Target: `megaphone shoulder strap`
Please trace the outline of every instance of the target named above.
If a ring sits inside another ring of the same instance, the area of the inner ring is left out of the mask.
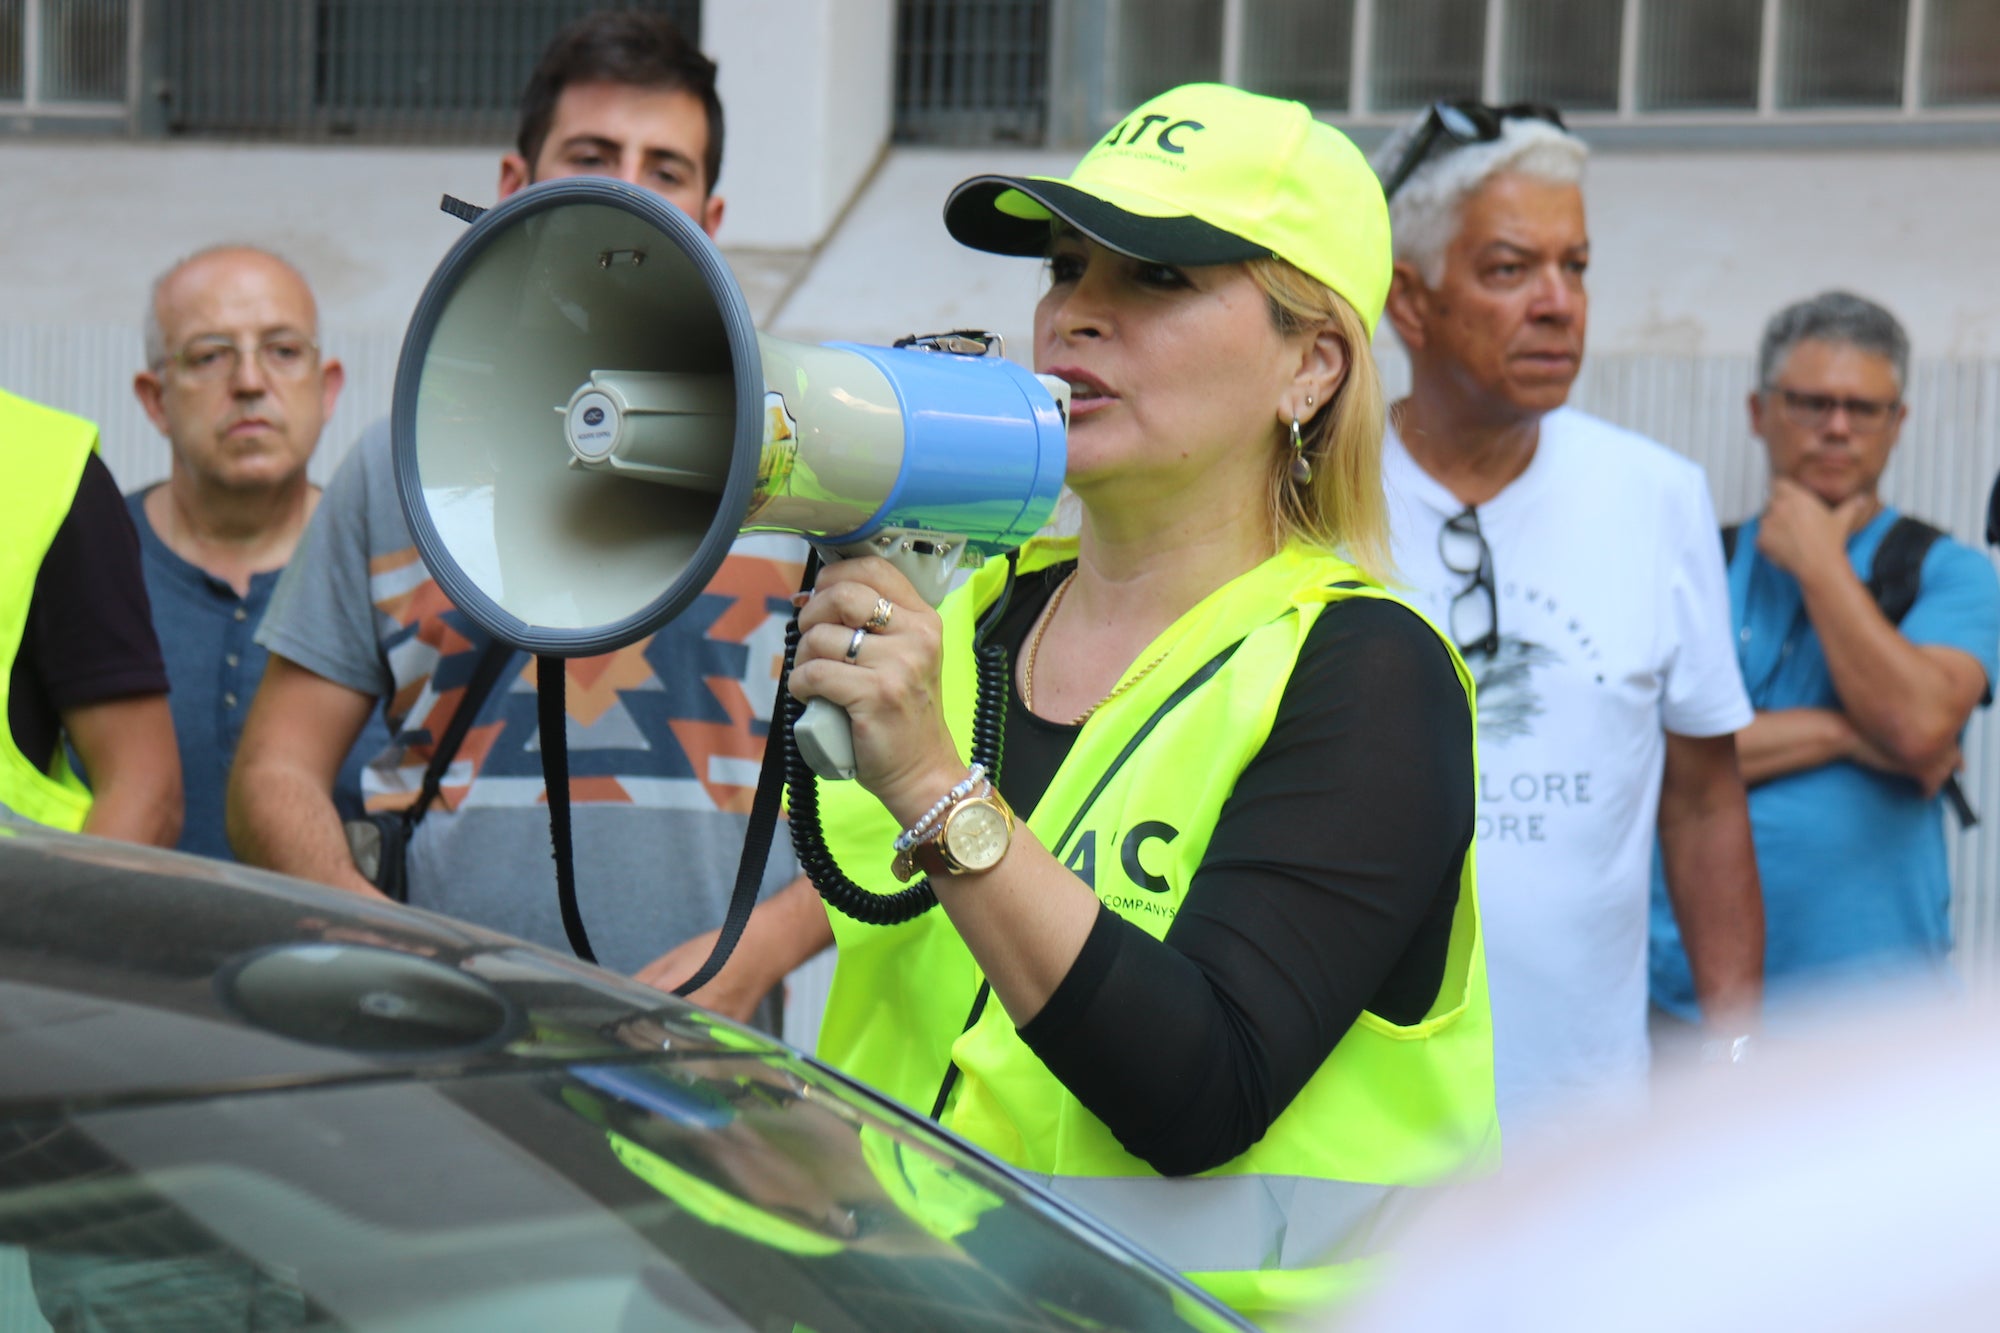
[[[479,659],[451,718],[437,742],[425,771],[419,797],[408,809],[405,822],[410,829],[414,829],[440,794],[443,779],[486,699],[512,659],[515,649],[497,640],[490,643]]]
[[[790,695],[786,685],[796,653],[799,634],[796,609],[787,628],[783,663],[737,875],[728,908],[711,953],[696,972],[673,990],[676,996],[688,996],[705,986],[723,968],[739,941],[757,901],[775,832],[788,774],[790,722],[802,708]],[[809,548],[800,591],[813,588],[822,562],[817,549]]]

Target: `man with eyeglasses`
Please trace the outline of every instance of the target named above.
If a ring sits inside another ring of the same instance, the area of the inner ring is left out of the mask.
[[[1755,868],[1732,735],[1751,720],[1728,640],[1728,606],[1710,501],[1701,469],[1657,444],[1565,406],[1584,353],[1590,249],[1580,185],[1586,151],[1551,107],[1445,103],[1433,108],[1383,145],[1376,166],[1389,189],[1395,269],[1386,315],[1410,354],[1411,394],[1395,405],[1383,463],[1396,563],[1426,610],[1454,636],[1478,682],[1481,767],[1477,832],[1501,1125],[1516,1140],[1641,1100],[1649,1067],[1646,984],[1648,884],[1656,840],[1686,936],[1694,945],[1699,996],[1722,1052],[1740,1052],[1757,1000],[1763,937]]]
[[[289,262],[258,248],[232,244],[205,249],[173,265],[152,285],[144,317],[145,368],[134,379],[134,394],[171,449],[168,479],[134,492],[126,500],[137,531],[153,618],[165,659],[187,806],[177,847],[184,851],[231,860],[223,822],[228,768],[269,655],[253,638],[320,495],[306,470],[345,380],[342,366],[319,350],[316,303],[304,277]],[[359,814],[359,765],[388,738],[375,720],[348,756],[334,794],[345,811]]]
[[[1863,979],[1945,980],[1951,936],[1943,812],[1945,787],[1960,765],[1959,738],[1974,708],[1987,703],[2000,659],[2000,582],[1986,556],[1885,505],[1878,490],[1907,414],[1908,340],[1898,321],[1881,305],[1832,290],[1780,310],[1763,331],[1749,421],[1770,457],[1770,494],[1762,512],[1732,532],[1728,577],[1736,652],[1756,715],[1738,740],[1768,914],[1767,976],[1776,1004]],[[1655,903],[1651,986],[1656,1004],[1683,1018],[1694,1014],[1687,959],[1672,917]]]

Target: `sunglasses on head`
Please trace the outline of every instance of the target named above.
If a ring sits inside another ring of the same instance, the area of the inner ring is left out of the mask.
[[[1384,196],[1391,199],[1425,161],[1437,154],[1476,143],[1498,140],[1508,120],[1539,120],[1565,130],[1559,110],[1545,103],[1523,102],[1498,107],[1467,99],[1434,102],[1428,110],[1425,120],[1383,182]]]

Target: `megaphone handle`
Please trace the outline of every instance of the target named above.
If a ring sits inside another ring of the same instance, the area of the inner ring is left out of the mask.
[[[856,773],[851,721],[844,710],[823,698],[814,698],[808,702],[803,713],[793,724],[793,734],[801,756],[819,777],[833,780],[852,780]]]
[[[885,529],[869,542],[836,549],[820,548],[827,559],[877,555],[894,565],[930,605],[937,606],[947,594],[964,549],[964,538],[955,535]],[[841,708],[823,699],[814,698],[792,727],[800,755],[818,776],[831,780],[853,780],[856,770],[851,721]]]

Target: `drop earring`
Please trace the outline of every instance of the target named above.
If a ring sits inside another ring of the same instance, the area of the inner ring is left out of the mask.
[[[1312,478],[1312,470],[1310,462],[1305,454],[1300,421],[1296,414],[1292,417],[1290,440],[1293,453],[1290,464],[1290,475],[1293,482],[1301,487],[1309,484]]]

